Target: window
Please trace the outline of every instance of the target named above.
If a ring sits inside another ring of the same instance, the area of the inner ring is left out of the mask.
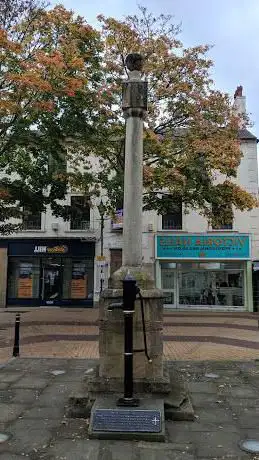
[[[231,230],[233,227],[233,212],[232,207],[227,205],[228,204],[222,205],[217,205],[219,204],[215,205],[212,205],[212,211],[213,215],[212,220],[212,229],[217,230]]]
[[[239,307],[244,305],[244,279],[243,270],[234,270],[220,270],[216,271],[210,270],[203,270],[191,271],[183,270],[179,271],[179,305],[197,305],[232,306]]]
[[[89,229],[90,225],[90,212],[89,197],[85,196],[71,196],[71,209],[72,207],[71,214],[70,229],[73,230],[84,230]]]
[[[40,260],[37,258],[26,258],[10,257],[8,271],[8,298],[38,298],[40,290]]]
[[[57,152],[54,156],[53,153],[49,154],[48,161],[48,170],[50,174],[57,174],[66,173],[67,171],[67,165],[66,156],[64,152],[60,151],[61,152]]]
[[[178,203],[180,204],[174,204],[170,213],[168,213],[162,216],[162,229],[165,230],[181,230],[182,228],[182,203]]]
[[[41,230],[41,212],[39,211],[33,211],[33,212],[29,210],[24,208],[23,215],[23,230]]]

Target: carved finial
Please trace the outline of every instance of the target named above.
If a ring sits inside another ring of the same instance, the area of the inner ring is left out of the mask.
[[[242,97],[243,86],[242,88],[241,84],[240,86],[238,86],[234,94],[234,98],[238,97]]]
[[[144,60],[142,55],[138,53],[131,53],[127,55],[125,63],[126,63],[126,67],[127,67],[129,71],[142,71],[143,67]]]

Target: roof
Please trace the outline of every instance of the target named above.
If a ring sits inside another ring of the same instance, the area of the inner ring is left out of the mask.
[[[251,133],[251,132],[246,129],[240,129],[239,132],[239,139],[244,140],[251,140],[259,142],[258,141],[258,140],[256,136]]]

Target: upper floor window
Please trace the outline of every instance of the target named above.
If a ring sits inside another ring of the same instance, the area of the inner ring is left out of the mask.
[[[233,228],[233,212],[232,207],[226,204],[224,205],[220,205],[216,204],[218,205],[212,205],[212,211],[213,215],[211,224],[213,230],[232,230]]]
[[[176,203],[172,205],[170,212],[162,216],[162,229],[165,230],[181,230],[182,228],[182,203],[180,202],[181,203]]]
[[[22,227],[23,225],[23,230],[41,230],[41,212],[39,211],[31,211],[30,209],[26,208],[24,208],[23,213],[23,220]]]
[[[71,208],[72,208],[71,212],[70,229],[73,230],[84,230],[89,228],[90,226],[90,210],[89,197],[85,196],[71,196]]]
[[[50,154],[49,153],[48,160],[48,169],[49,173],[53,174],[57,174],[66,173],[67,171],[67,161],[65,153],[63,151],[56,153],[56,155]]]

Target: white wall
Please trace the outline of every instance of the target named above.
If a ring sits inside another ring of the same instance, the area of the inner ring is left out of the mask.
[[[90,213],[90,229],[79,231],[70,231],[69,222],[65,222],[60,218],[53,217],[49,209],[42,217],[42,229],[39,231],[25,231],[17,233],[12,236],[14,238],[26,237],[31,238],[57,238],[67,237],[88,238],[96,240],[96,255],[100,255],[100,216],[97,209],[93,208]],[[249,192],[258,195],[257,154],[257,145],[255,141],[244,141],[241,146],[243,154],[236,182],[243,186]],[[234,231],[252,234],[252,259],[259,259],[259,209],[255,209],[250,212],[235,212],[234,219]],[[149,211],[143,214],[143,262],[147,264],[153,264],[155,259],[154,246],[154,237],[155,233],[162,230],[162,218],[154,212]],[[193,210],[188,214],[183,214],[183,226],[182,231],[193,233],[198,232],[205,232],[209,230],[208,223],[206,219]],[[106,218],[104,230],[104,254],[109,262],[110,253],[110,249],[114,248],[122,248],[123,244],[122,232],[111,232],[111,220]],[[58,231],[53,230],[52,223],[58,223]],[[70,196],[68,196],[66,202],[70,203]],[[96,279],[95,292],[98,284]]]

